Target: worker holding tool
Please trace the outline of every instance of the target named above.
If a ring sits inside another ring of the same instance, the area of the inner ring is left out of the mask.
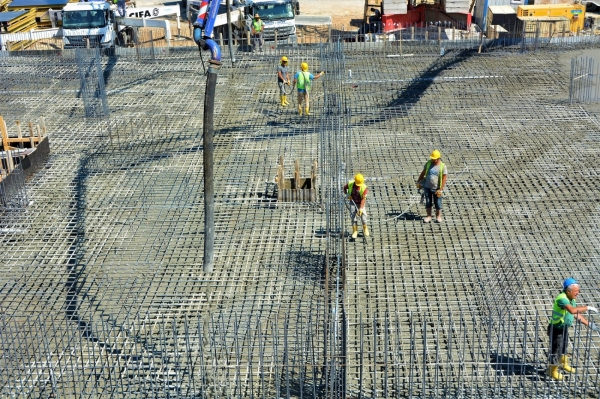
[[[309,92],[311,89],[312,81],[317,79],[324,75],[324,72],[320,72],[319,74],[315,76],[308,71],[309,67],[308,63],[304,62],[301,65],[301,71],[296,72],[293,83],[293,85],[297,87],[298,95],[298,107],[299,115],[302,115],[302,106],[304,102],[306,103],[305,110],[305,115],[310,115],[309,110]]]
[[[251,31],[253,39],[253,52],[256,52],[257,47],[259,47],[261,53],[263,51],[264,39],[263,32],[264,34],[264,23],[261,19],[259,14],[255,14],[254,18],[251,24]]]
[[[353,224],[353,231],[352,238],[356,239],[358,235],[358,219],[360,216],[362,223],[364,236],[369,238],[369,232],[367,224],[367,215],[365,207],[368,190],[367,186],[364,182],[364,177],[361,173],[354,175],[354,180],[350,180],[343,188],[344,193],[353,205],[351,211],[351,217]]]
[[[551,350],[549,358],[549,367],[548,374],[555,380],[563,380],[563,376],[558,370],[559,364],[566,373],[573,373],[577,370],[570,366],[566,355],[566,351],[568,344],[568,329],[576,319],[594,331],[599,332],[600,327],[584,318],[581,313],[588,311],[597,312],[599,310],[591,306],[577,306],[576,299],[580,291],[580,287],[577,281],[573,278],[567,278],[563,284],[563,289],[559,295],[555,298],[553,306],[552,317],[547,331],[550,339],[550,346]]]
[[[286,106],[290,104],[287,101],[287,97],[285,89],[285,84],[290,84],[290,80],[288,64],[288,58],[285,56],[281,57],[281,62],[277,69],[278,85],[280,90],[280,94],[281,106]]]
[[[419,177],[416,184],[418,189],[423,189],[426,202],[426,206],[427,216],[423,219],[424,223],[429,223],[432,219],[432,211],[433,203],[435,203],[436,211],[436,222],[441,224],[442,220],[441,211],[442,213],[442,196],[443,190],[446,185],[447,173],[447,169],[445,165],[441,160],[441,154],[439,150],[434,150],[430,156],[430,160],[425,164],[424,168]]]

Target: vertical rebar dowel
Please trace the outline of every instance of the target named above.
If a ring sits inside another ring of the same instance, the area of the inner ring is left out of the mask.
[[[389,345],[388,343],[389,335],[388,337],[389,325],[389,314],[386,313],[384,324],[385,328],[384,333],[384,386],[383,397],[388,399],[388,371],[389,367],[388,360]]]
[[[360,328],[359,335],[359,389],[359,399],[363,399],[363,383],[364,361],[364,327],[362,321],[362,313],[359,316],[359,324]]]
[[[217,72],[216,66],[211,59],[211,63],[208,69],[204,103],[203,145],[203,161],[204,183],[204,216],[205,220],[204,231],[204,249],[203,272],[212,274],[214,265],[214,242],[215,238],[214,221],[214,199],[215,195],[214,190],[213,154],[214,150],[213,142],[214,118],[214,105],[216,92]]]

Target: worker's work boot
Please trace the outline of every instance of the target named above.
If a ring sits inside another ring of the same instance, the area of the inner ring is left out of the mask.
[[[562,355],[560,359],[560,364],[561,364],[564,371],[568,373],[575,373],[576,371],[576,369],[570,366],[566,355]]]
[[[308,115],[306,116],[311,115],[309,111],[309,107],[306,107],[305,110],[305,114]]]
[[[560,372],[559,374],[558,367],[560,366],[554,365],[550,365],[549,367],[548,374],[551,378],[558,381],[562,381],[564,377],[563,376]]]
[[[369,233],[368,226],[365,224],[363,224],[363,229],[364,235],[365,237],[369,237]]]
[[[281,102],[281,106],[285,106],[284,107],[288,105],[286,104],[285,100],[285,96],[281,95],[280,98]]]
[[[357,225],[353,225],[353,231],[352,238],[355,239],[357,238],[358,234],[358,227]]]
[[[302,108],[300,105],[298,108],[299,115],[302,116]]]
[[[430,208],[426,208],[427,212],[427,215],[423,220],[424,223],[430,223],[432,219],[432,209]]]
[[[289,105],[288,101],[287,100],[287,95],[284,95],[283,98],[283,102],[285,106]]]

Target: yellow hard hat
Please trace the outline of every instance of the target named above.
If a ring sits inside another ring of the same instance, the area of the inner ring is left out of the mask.
[[[283,62],[288,62],[288,58],[286,56],[282,56],[280,61]]]
[[[358,185],[360,185],[364,183],[364,177],[363,175],[359,173],[354,176],[354,182]]]
[[[441,158],[441,154],[439,150],[435,150],[431,152],[430,159],[435,160]]]
[[[308,71],[309,67],[308,63],[304,62],[302,64],[301,62],[301,67],[302,71]]]

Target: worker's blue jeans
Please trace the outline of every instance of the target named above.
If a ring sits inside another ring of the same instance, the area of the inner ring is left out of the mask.
[[[433,190],[426,188],[424,188],[424,192],[426,203],[426,208],[431,208],[435,202],[435,208],[441,210],[442,208],[442,197],[437,197],[434,193],[438,190]]]

